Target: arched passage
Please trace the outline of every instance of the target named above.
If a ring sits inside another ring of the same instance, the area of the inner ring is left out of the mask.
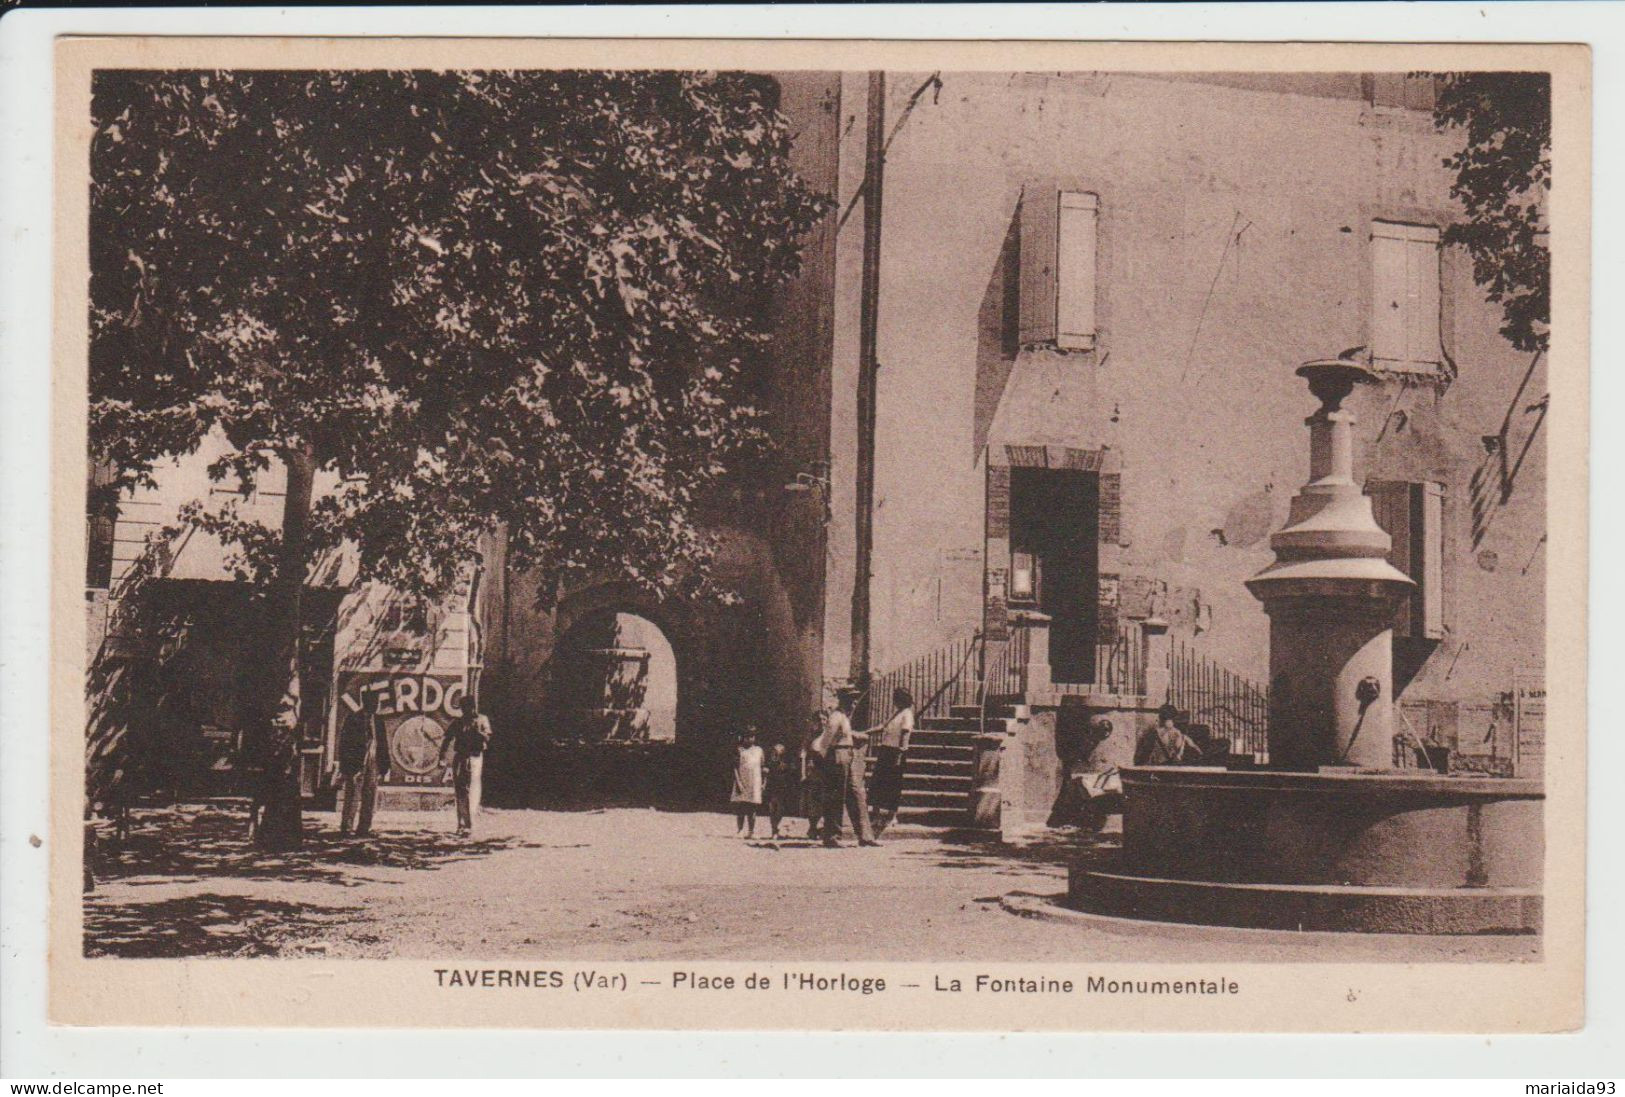
[[[737,530],[720,545],[711,578],[729,598],[684,593],[664,597],[616,579],[585,583],[544,600],[528,575],[504,572],[508,585],[488,602],[498,613],[487,633],[493,638],[480,693],[497,729],[486,768],[488,799],[495,806],[557,807],[623,803],[687,806],[726,804],[735,737],[746,723],[757,725],[765,742],[796,742],[818,697],[822,651],[817,628],[799,624],[766,542]],[[632,692],[647,651],[647,672],[641,697]],[[640,729],[639,708],[648,710],[646,730]]]
[[[676,740],[679,687],[676,657],[671,644],[658,624],[640,615],[604,608],[581,618],[559,636],[554,650],[552,699],[556,720],[548,736],[562,742],[655,743]]]
[[[500,743],[494,740],[486,773],[491,802],[498,807],[559,807],[687,802],[710,791],[703,778],[708,768],[709,716],[717,707],[707,701],[713,679],[714,645],[697,641],[710,633],[693,605],[684,601],[659,601],[636,587],[602,582],[565,593],[527,648],[537,659],[527,670],[492,676],[492,693],[502,711]]]

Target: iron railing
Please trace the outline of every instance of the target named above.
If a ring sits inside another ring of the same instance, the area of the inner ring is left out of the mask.
[[[859,723],[874,722],[870,717],[890,712],[893,691],[899,687],[907,689],[916,703],[916,718],[947,715],[953,706],[976,704],[978,695],[976,649],[981,643],[980,632],[954,641],[940,649],[926,654],[872,679],[870,686],[860,705]]]
[[[1177,640],[1170,652],[1170,702],[1187,714],[1189,724],[1206,727],[1215,739],[1228,739],[1232,753],[1265,755],[1268,749],[1269,696],[1266,689],[1221,666],[1192,646]]]
[[[1032,630],[1018,623],[1010,629],[1007,641],[983,643],[980,633],[953,642],[875,678],[865,699],[868,713],[888,710],[893,688],[906,687],[920,706],[937,697],[928,709],[916,710],[919,717],[946,715],[952,706],[981,705],[985,699],[1021,698],[1030,691],[1029,669],[1032,656]],[[1137,697],[1146,693],[1145,647],[1139,622],[1126,622],[1095,646],[1094,681],[1086,683],[1051,683],[1050,690],[1059,693],[1101,693]]]
[[[1093,686],[1095,690],[1119,695],[1140,696],[1146,693],[1145,643],[1140,623],[1131,621],[1120,624],[1115,633],[1097,642],[1095,654],[1095,676]]]

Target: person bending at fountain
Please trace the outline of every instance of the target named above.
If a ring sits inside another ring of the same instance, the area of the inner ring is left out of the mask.
[[[1136,747],[1134,762],[1136,766],[1163,766],[1189,764],[1199,759],[1202,753],[1200,747],[1176,726],[1180,713],[1174,705],[1165,703],[1158,709],[1157,725],[1142,732]]]

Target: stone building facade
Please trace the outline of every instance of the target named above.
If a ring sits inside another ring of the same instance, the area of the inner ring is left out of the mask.
[[[1298,363],[1347,351],[1370,358],[1384,380],[1356,395],[1359,471],[1395,544],[1394,561],[1422,585],[1401,623],[1395,670],[1401,710],[1418,736],[1484,754],[1509,752],[1516,706],[1539,687],[1544,649],[1544,367],[1500,336],[1501,313],[1474,283],[1465,254],[1438,241],[1456,216],[1444,161],[1460,137],[1434,131],[1431,81],[1394,74],[1207,75],[946,73],[927,95],[928,74],[892,73],[889,82],[879,312],[872,660],[875,671],[901,666],[980,631],[994,650],[1009,635],[1030,641],[1028,703],[1052,707],[1063,696],[1132,695],[1153,706],[1172,689],[1182,707],[1246,739],[1243,709],[1267,688],[1267,619],[1242,582],[1270,561],[1268,542],[1302,476],[1301,422],[1314,408],[1291,372]],[[836,251],[833,513],[825,675],[846,673],[851,562],[861,208],[845,226]],[[848,104],[841,148],[841,206],[863,181],[863,116]],[[863,74],[845,75],[842,103],[862,104]],[[1155,678],[1173,650],[1173,682]]]

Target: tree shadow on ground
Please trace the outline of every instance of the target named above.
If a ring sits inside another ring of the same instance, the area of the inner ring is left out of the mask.
[[[96,844],[94,867],[97,883],[155,876],[167,883],[178,877],[203,878],[233,877],[242,879],[324,883],[352,887],[367,881],[354,873],[359,868],[432,869],[509,849],[538,848],[538,844],[514,837],[464,838],[447,832],[420,828],[379,830],[366,837],[349,837],[307,825],[301,848],[275,853],[257,849],[249,839],[246,809],[209,807],[198,810],[158,810],[135,813],[129,834],[120,842],[103,837]]]
[[[1008,875],[1028,875],[1037,867],[1067,868],[1080,863],[1096,864],[1114,858],[1121,847],[1121,836],[1068,828],[1047,830],[1015,842],[1006,842],[996,838],[948,838],[932,848],[904,852],[905,857],[928,860],[934,867],[972,869]]]
[[[275,901],[253,896],[205,894],[146,903],[100,904],[93,900],[85,903],[84,952],[85,957],[155,958],[190,957],[256,957],[280,955],[296,947],[301,940],[314,938],[337,922],[353,917],[358,908]]]

